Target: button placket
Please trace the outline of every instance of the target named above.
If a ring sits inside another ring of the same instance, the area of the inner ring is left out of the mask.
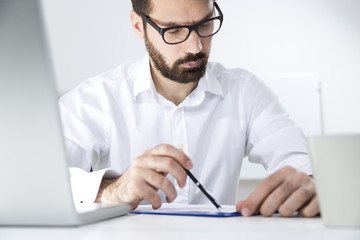
[[[189,155],[188,146],[188,140],[186,124],[185,116],[185,112],[183,107],[178,107],[174,109],[172,118],[173,138],[173,145],[178,148],[183,150],[186,155]],[[189,179],[187,178],[185,187],[184,188],[180,188],[175,180],[175,187],[178,193],[178,195],[175,201],[175,202],[184,203],[188,203],[189,195]]]

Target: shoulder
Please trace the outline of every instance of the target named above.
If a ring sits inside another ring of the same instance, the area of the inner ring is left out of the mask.
[[[85,103],[89,101],[94,105],[94,100],[98,99],[102,101],[108,97],[106,96],[119,94],[119,89],[123,90],[132,88],[132,81],[138,73],[141,62],[141,60],[134,61],[125,62],[119,65],[113,69],[106,71],[95,76],[89,78],[83,81],[77,86],[62,96],[59,100],[60,103],[67,105],[72,105],[77,102]]]
[[[235,79],[233,80],[240,79],[246,79],[250,78],[255,75],[250,72],[244,69],[240,68],[228,68],[221,64],[222,63],[214,62],[209,62],[208,66],[209,70],[213,72],[215,76],[219,78],[220,79],[226,78],[227,79]]]
[[[225,68],[222,64],[215,62],[209,62],[208,67],[208,71],[218,80],[222,87],[224,91],[228,92],[229,91],[243,91],[246,89],[262,88],[266,88],[263,82],[255,75],[249,71],[242,68]]]

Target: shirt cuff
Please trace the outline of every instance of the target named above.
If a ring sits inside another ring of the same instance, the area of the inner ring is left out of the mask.
[[[80,168],[70,167],[69,169],[71,184],[74,203],[94,203],[96,199],[100,186],[101,182],[103,178],[116,178],[121,175],[115,171],[108,168],[92,172],[87,172]]]

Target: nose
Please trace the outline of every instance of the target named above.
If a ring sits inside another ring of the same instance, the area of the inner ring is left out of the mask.
[[[198,53],[202,50],[202,46],[201,39],[196,32],[197,31],[192,31],[189,36],[187,40],[183,43],[185,43],[185,50],[187,53],[191,53],[194,54]]]

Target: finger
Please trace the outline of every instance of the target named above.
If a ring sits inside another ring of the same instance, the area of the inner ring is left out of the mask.
[[[247,208],[244,206],[245,202],[245,200],[242,200],[238,202],[235,207],[236,207],[236,211],[240,213],[244,212],[243,211],[243,209]],[[259,212],[257,211],[256,211],[252,214],[256,214]]]
[[[270,216],[274,214],[278,209],[292,193],[300,187],[301,182],[295,181],[286,180],[281,184],[264,200],[259,209],[261,214],[265,216]]]
[[[315,195],[315,191],[313,187],[311,186],[303,186],[298,189],[292,194],[289,197],[279,208],[279,211],[282,216],[289,216],[299,209],[312,199]]]
[[[237,202],[235,206],[237,212],[241,213],[243,208],[244,208],[244,206],[245,200],[240,200],[242,201]]]
[[[144,199],[146,200],[152,205],[153,209],[157,209],[161,207],[161,199],[158,193],[149,185],[146,182],[142,181],[138,186],[137,188],[133,189],[135,196],[137,196],[138,199]]]
[[[320,209],[318,199],[316,195],[312,198],[312,199],[309,204],[305,205],[304,207],[299,210],[299,216],[308,217],[313,217],[320,213]]]
[[[282,183],[289,175],[294,173],[296,170],[290,167],[284,167],[268,177],[259,184],[255,189],[249,196],[248,199],[246,199],[242,209],[241,212],[243,216],[249,216],[255,213],[259,209],[261,205],[268,195]]]
[[[182,166],[187,169],[191,169],[193,166],[193,164],[189,157],[181,150],[173,146],[167,144],[163,144],[154,148],[149,151],[152,155],[156,155],[165,156],[172,158],[178,162]]]
[[[184,187],[186,183],[186,179],[187,177],[186,173],[184,169],[178,162],[173,159],[169,157],[161,156],[156,156],[150,155],[148,156],[142,156],[137,159],[135,165],[139,166],[141,168],[146,168],[151,169],[155,171],[164,176],[166,176],[168,172],[169,173],[176,179],[180,187]]]
[[[235,208],[236,206],[236,211],[240,213],[241,213],[241,211],[245,202],[245,200],[240,200],[242,201],[237,202]]]
[[[167,178],[151,170],[146,170],[143,175],[144,179],[148,184],[148,185],[152,186],[154,190],[158,189],[163,191],[167,197],[168,202],[172,202],[176,197],[177,196],[177,192],[174,186],[171,181]]]

